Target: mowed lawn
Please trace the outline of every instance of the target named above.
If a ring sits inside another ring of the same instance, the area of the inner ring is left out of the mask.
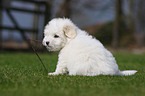
[[[131,53],[114,53],[114,55],[118,63],[120,70],[126,70],[133,69],[138,71],[139,72],[134,75],[130,76],[96,76],[92,77],[84,76],[70,76],[66,75],[52,76],[48,76],[40,62],[34,53],[15,53],[1,52],[0,55],[0,96],[145,96],[145,54],[136,55]],[[55,69],[57,61],[57,54],[55,54],[39,53],[39,54],[47,68],[52,73]]]

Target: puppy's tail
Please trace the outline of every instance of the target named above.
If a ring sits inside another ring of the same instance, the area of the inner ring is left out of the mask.
[[[118,71],[120,72],[116,75],[125,76],[133,75],[138,71],[135,70],[127,70],[123,71]]]

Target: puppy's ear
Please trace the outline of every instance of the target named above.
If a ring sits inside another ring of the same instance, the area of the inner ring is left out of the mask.
[[[65,35],[65,36],[71,39],[75,38],[76,36],[76,31],[74,27],[70,25],[66,25],[63,27],[63,31]]]

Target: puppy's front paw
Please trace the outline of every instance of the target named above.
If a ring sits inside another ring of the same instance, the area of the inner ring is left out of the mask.
[[[52,73],[48,73],[48,75],[60,75],[58,73],[54,72]]]

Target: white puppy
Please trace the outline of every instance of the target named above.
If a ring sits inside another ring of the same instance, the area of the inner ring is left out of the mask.
[[[93,36],[88,35],[88,33],[80,29],[68,19],[62,18],[58,18],[50,21],[49,24],[47,24],[45,28],[44,33],[43,45],[50,51],[58,51],[60,50],[57,66],[57,67],[54,73],[50,73],[47,75],[54,75],[63,74],[69,72],[69,75],[79,75],[94,76],[102,74],[103,75],[132,75],[136,73],[138,71],[133,70],[127,71],[120,71],[117,64],[116,63],[115,59],[110,52],[106,49],[104,47],[101,42],[92,37]]]

